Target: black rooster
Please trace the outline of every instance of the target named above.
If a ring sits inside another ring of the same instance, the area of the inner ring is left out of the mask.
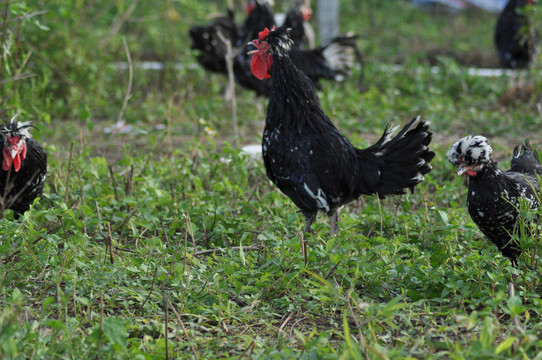
[[[502,66],[506,68],[527,68],[534,59],[536,52],[537,35],[536,31],[531,25],[529,17],[525,14],[526,6],[533,4],[536,0],[510,0],[499,16],[498,19],[495,32],[495,42],[498,53],[499,61]]]
[[[521,250],[512,238],[516,224],[520,205],[519,198],[525,199],[530,205],[533,210],[539,206],[539,196],[540,188],[535,174],[542,174],[542,167],[540,166],[537,153],[532,150],[528,141],[515,147],[510,170],[503,172],[492,159],[492,149],[488,140],[483,136],[467,136],[451,146],[447,154],[448,159],[453,165],[458,166],[458,175],[465,175],[469,177],[467,205],[470,216],[485,236],[516,266]]]
[[[331,234],[337,231],[338,208],[364,194],[376,194],[381,197],[392,194],[403,194],[407,188],[413,189],[431,169],[429,162],[434,156],[434,152],[428,148],[432,134],[428,131],[429,123],[415,118],[393,138],[394,129],[386,128],[383,135],[377,143],[365,149],[355,148],[347,138],[342,135],[323,111],[313,82],[295,66],[290,57],[292,43],[288,29],[280,28],[270,31],[266,28],[253,43],[256,47],[251,64],[254,75],[261,80],[272,75],[272,91],[269,100],[262,142],[263,158],[268,177],[298,206],[305,217],[305,231],[309,232],[319,210],[330,216]]]
[[[0,133],[2,138],[1,149],[3,155],[2,170],[0,173],[0,214],[6,209],[10,209],[14,211],[16,218],[29,209],[34,199],[42,194],[47,170],[47,156],[43,148],[36,140],[32,139],[28,129],[32,127],[29,122],[18,122],[13,119],[9,123],[5,120],[5,125],[0,127]]]

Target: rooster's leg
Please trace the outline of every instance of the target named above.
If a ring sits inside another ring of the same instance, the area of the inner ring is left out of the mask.
[[[330,218],[330,226],[331,236],[336,236],[338,229],[338,224],[337,226],[338,218],[338,212],[336,209],[329,218]]]
[[[317,212],[312,212],[314,213],[304,213],[305,219],[305,226],[304,231],[308,233],[312,232],[311,231],[311,226],[315,220],[316,218]]]

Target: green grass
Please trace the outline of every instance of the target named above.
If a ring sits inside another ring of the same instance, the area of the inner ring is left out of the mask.
[[[436,155],[431,173],[415,193],[379,201],[367,196],[341,210],[338,237],[330,237],[327,219],[320,215],[311,234],[302,234],[303,220],[296,207],[267,180],[262,162],[247,159],[236,144],[259,143],[267,100],[237,88],[239,139],[233,133],[230,104],[223,99],[225,79],[192,66],[196,61],[190,48],[186,29],[225,7],[225,2],[166,1],[156,5],[140,1],[129,15],[131,1],[10,1],[9,18],[46,11],[24,20],[8,22],[0,102],[9,115],[19,111],[38,126],[35,135],[48,151],[49,167],[45,194],[19,222],[7,211],[0,223],[0,358],[144,359],[185,358],[367,359],[450,358],[457,359],[542,358],[542,303],[537,239],[525,237],[519,240],[530,249],[517,271],[476,228],[465,209],[466,185],[444,157],[449,145],[468,134],[486,134],[494,146],[496,159],[507,165],[514,145],[527,136],[540,148],[540,78],[530,75],[535,91],[526,98],[501,104],[498,99],[512,87],[511,79],[471,77],[457,59],[436,57],[437,74],[430,70],[427,54],[436,49],[490,62],[494,55],[492,40],[494,15],[473,11],[451,15],[430,15],[411,8],[405,0],[354,4],[344,0],[341,30],[358,32],[366,60],[364,92],[357,90],[357,73],[338,87],[327,83],[319,94],[326,113],[360,147],[375,141],[389,121],[400,125],[418,114],[432,122]],[[114,61],[127,61],[122,38],[126,40],[133,61],[148,59],[165,61],[168,65],[162,72],[134,68],[133,84],[124,113],[120,113],[127,93],[129,73],[111,66]],[[120,116],[136,129],[128,134],[104,134]],[[506,291],[512,272],[518,275],[516,296],[509,300]],[[308,262],[306,266],[300,247],[303,239],[308,240]],[[401,62],[405,68],[392,72],[391,64]],[[512,316],[519,318],[520,327],[513,325]],[[17,73],[31,76],[14,80]]]

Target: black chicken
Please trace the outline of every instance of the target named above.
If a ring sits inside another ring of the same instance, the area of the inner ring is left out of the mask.
[[[413,189],[431,169],[429,162],[434,156],[434,152],[428,148],[432,134],[428,131],[429,123],[415,118],[393,138],[393,134],[397,128],[386,127],[383,135],[377,143],[365,149],[357,149],[338,130],[322,110],[314,84],[304,73],[297,69],[290,57],[292,43],[288,29],[280,28],[270,31],[266,28],[253,43],[256,47],[251,64],[254,75],[261,80],[272,75],[272,91],[269,100],[262,142],[263,158],[268,177],[298,206],[305,217],[305,231],[309,232],[319,209],[330,217],[331,233],[335,234],[337,228],[338,208],[364,194],[377,194],[380,198],[392,194],[403,194],[406,188]]]
[[[511,164],[511,169],[506,172],[501,171],[492,159],[492,149],[488,140],[483,136],[467,136],[451,146],[447,154],[448,159],[453,165],[458,166],[458,175],[465,175],[469,177],[467,205],[470,216],[482,232],[515,266],[521,252],[519,247],[512,239],[516,225],[520,203],[518,199],[525,199],[533,210],[539,206],[538,202],[540,189],[537,179],[536,174],[542,174],[542,167],[540,166],[537,153],[532,150],[528,141],[515,147]]]
[[[281,23],[277,20],[275,26],[283,26],[291,29],[291,38],[295,46],[301,49],[310,48],[314,48],[314,31],[309,23],[312,13],[309,3],[311,2],[304,1],[296,4],[285,14],[284,21]],[[274,19],[277,19],[276,15]]]
[[[237,53],[241,49],[245,47],[246,43],[254,38],[263,28],[272,26],[275,22],[271,8],[267,0],[250,0],[247,4],[246,12],[247,17],[242,25],[238,26],[235,22],[233,9],[229,8],[227,16],[218,16],[205,25],[192,27],[189,32],[192,42],[192,48],[198,50],[197,60],[203,67],[214,72],[227,73],[226,59],[227,53],[227,47],[223,40],[219,35],[220,32],[224,39],[228,40]]]
[[[527,68],[534,59],[536,53],[537,35],[536,30],[531,25],[530,20],[525,13],[525,6],[534,4],[535,0],[510,0],[499,16],[498,19],[495,32],[495,42],[498,53],[499,61],[502,66],[506,68]]]
[[[268,3],[263,0],[250,0],[249,5],[249,14],[242,28],[237,32],[237,36],[232,36],[235,23],[226,21],[227,17],[218,18],[206,26],[192,28],[190,32],[192,39],[192,47],[199,50],[198,60],[206,69],[226,74],[226,46],[217,34],[220,30],[233,45],[233,67],[234,77],[237,83],[246,88],[254,91],[259,95],[269,96],[271,91],[271,80],[261,81],[254,78],[251,72],[250,65],[251,57],[246,53],[253,49],[252,45],[246,45],[247,41],[252,40],[263,28],[271,28],[275,21]],[[294,35],[294,44],[291,51],[291,57],[295,65],[302,71],[319,87],[319,79],[334,80],[339,80],[348,75],[356,62],[362,63],[362,58],[356,44],[356,36],[352,34],[344,34],[328,41],[315,49],[307,49],[304,24],[307,14],[306,6],[296,5],[286,15],[285,26],[291,28]]]
[[[1,146],[3,156],[2,171],[0,171],[0,214],[6,209],[13,209],[16,218],[29,209],[35,198],[42,194],[47,170],[47,156],[43,148],[36,140],[32,139],[28,129],[32,127],[29,122],[18,122],[13,119],[8,123],[4,118],[5,124],[0,129],[0,133],[3,139]]]
[[[238,47],[245,46],[247,42],[251,40],[265,27],[271,26],[276,22],[271,8],[272,4],[269,0],[248,0],[246,11],[247,16],[240,32],[239,42],[233,45]]]
[[[214,18],[210,23],[203,26],[195,26],[190,29],[190,35],[192,39],[192,48],[200,51],[196,58],[199,63],[205,68],[211,71],[222,73],[227,71],[225,56],[227,52],[227,47],[223,40],[219,36],[220,33],[233,44],[237,43],[239,39],[239,30],[234,20],[234,12],[230,9],[227,16],[219,16]]]

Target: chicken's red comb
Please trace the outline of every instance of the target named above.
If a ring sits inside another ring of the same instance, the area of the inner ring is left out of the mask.
[[[259,36],[258,36],[261,41],[266,39],[270,32],[271,31],[267,28],[266,27],[263,31],[259,32]],[[272,31],[276,30],[275,29],[275,26],[273,26],[271,30]]]
[[[309,21],[311,19],[312,13],[312,9],[308,6],[305,5],[301,7],[301,13],[305,21]]]

